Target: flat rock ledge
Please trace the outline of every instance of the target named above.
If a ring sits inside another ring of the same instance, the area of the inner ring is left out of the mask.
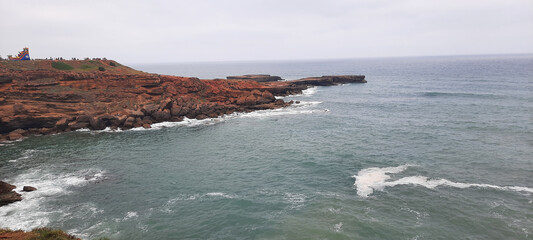
[[[260,82],[273,82],[283,80],[281,77],[277,76],[273,76],[266,74],[248,74],[250,75],[232,76],[227,76],[226,79],[231,80],[248,80]]]

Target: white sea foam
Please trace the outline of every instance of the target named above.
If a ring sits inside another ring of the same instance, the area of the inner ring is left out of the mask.
[[[332,207],[327,209],[329,211],[327,212],[334,213],[338,213],[343,209],[339,208],[335,208]]]
[[[119,129],[121,128],[113,129],[109,127],[104,128],[106,129],[100,130],[95,131],[98,132],[121,132],[124,130]]]
[[[303,89],[301,94],[297,94],[285,96],[275,96],[276,99],[283,99],[287,97],[295,97],[310,96],[314,95],[317,91],[318,89],[319,88],[315,86],[315,87],[308,88],[304,90]]]
[[[207,193],[206,196],[215,197],[220,197],[224,198],[233,199],[234,197],[234,196],[221,192],[209,192],[211,193]]]
[[[233,199],[237,197],[236,195],[220,192],[208,192],[210,193],[200,194],[193,194],[191,195],[181,194],[176,197],[169,200],[161,207],[160,211],[166,213],[172,213],[174,212],[173,207],[174,205],[179,204],[179,202],[185,201],[189,201],[200,200],[200,201],[208,199],[214,199],[218,198]]]
[[[18,202],[7,205],[0,208],[0,227],[15,229],[29,230],[33,228],[46,226],[50,221],[51,215],[62,215],[61,210],[51,210],[46,208],[45,203],[50,199],[58,197],[62,195],[70,193],[69,188],[76,186],[81,186],[88,183],[103,178],[102,171],[97,169],[89,169],[72,173],[64,174],[57,174],[39,169],[34,169],[5,181],[17,186],[15,190],[22,195],[23,200]],[[32,192],[22,192],[23,186],[32,186],[38,189]]]
[[[138,127],[127,130],[115,129],[108,127],[102,130],[97,130],[93,131],[86,128],[76,130],[76,132],[82,132],[92,134],[107,132],[137,131],[145,131],[160,130],[158,129],[180,126],[192,127],[204,125],[212,125],[224,122],[231,119],[242,118],[266,118],[290,115],[309,114],[317,114],[329,112],[329,109],[316,109],[315,106],[322,103],[317,101],[299,101],[299,103],[295,103],[287,107],[275,109],[259,110],[247,113],[238,112],[221,116],[214,118],[208,118],[199,120],[197,119],[190,119],[186,117],[180,122],[163,122],[151,124],[151,128]],[[310,96],[316,92],[317,87],[306,89],[302,95]]]
[[[358,174],[353,176],[356,179],[354,185],[357,189],[357,194],[362,197],[367,197],[374,192],[374,190],[382,191],[386,187],[392,187],[400,185],[413,185],[422,186],[431,189],[433,189],[439,186],[445,186],[459,188],[463,189],[472,187],[477,188],[488,188],[500,190],[533,193],[533,188],[514,186],[500,186],[488,184],[467,183],[455,182],[445,179],[430,179],[424,176],[413,176],[405,177],[392,181],[388,181],[391,177],[387,174],[392,174],[399,173],[407,169],[408,167],[414,165],[402,165],[397,167],[377,168],[369,168],[359,171]]]
[[[398,173],[404,171],[410,165],[402,165],[397,167],[377,168],[378,167],[364,169],[359,171],[358,174],[353,176],[356,179],[354,184],[357,188],[357,192],[359,196],[366,197],[371,194],[372,194],[374,190],[381,190],[385,187],[383,185],[386,180],[390,179],[390,176],[386,174],[394,173]]]
[[[179,126],[193,127],[203,125],[212,125],[224,122],[232,119],[245,118],[266,118],[290,115],[309,114],[325,113],[329,111],[328,109],[319,109],[313,108],[323,102],[315,101],[301,101],[290,106],[282,108],[265,110],[259,110],[247,113],[233,113],[228,115],[224,115],[216,118],[208,118],[200,120],[196,119],[190,119],[185,117],[182,121],[178,122],[164,122],[152,124],[150,128],[146,128],[140,127],[129,129],[132,131],[147,131]]]
[[[13,145],[14,141],[6,141],[8,140],[4,141],[0,143],[0,147],[5,146],[9,146]]]
[[[126,216],[122,219],[124,220],[133,219],[131,218],[136,218],[138,217],[138,213],[136,212],[128,212],[124,215]]]
[[[303,207],[306,201],[307,197],[305,194],[293,193],[285,193],[284,195],[284,199],[288,201],[291,205],[291,208],[299,208]]]
[[[32,149],[28,149],[24,151],[19,158],[7,161],[10,162],[12,162],[11,163],[20,161],[28,159],[35,157],[33,156],[39,151],[37,150]]]
[[[316,93],[318,88],[319,87],[312,87],[307,89],[306,89],[302,91],[302,95],[306,96],[310,96]]]
[[[336,232],[340,232],[342,229],[343,224],[344,223],[340,222],[339,223],[334,225],[334,231]]]
[[[75,130],[77,132],[88,132],[92,131],[88,128],[83,128]]]

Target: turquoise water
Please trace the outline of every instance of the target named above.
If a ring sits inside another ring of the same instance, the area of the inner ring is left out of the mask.
[[[369,83],[313,88],[301,95],[286,97],[302,103],[285,109],[231,115],[223,118],[160,124],[149,130],[78,132],[29,138],[0,146],[0,178],[18,186],[29,185],[37,187],[39,191],[24,194],[24,201],[0,208],[0,227],[28,229],[43,226],[59,228],[88,239],[106,236],[115,239],[533,239],[533,55],[514,56],[471,56],[276,62],[168,64],[132,66],[143,71],[207,78],[222,78],[228,75],[252,73],[266,73],[290,79],[333,74],[365,74]]]

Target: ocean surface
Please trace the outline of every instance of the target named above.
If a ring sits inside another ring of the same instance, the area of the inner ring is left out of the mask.
[[[23,194],[23,201],[0,208],[0,227],[26,230],[37,227],[59,228],[88,240],[104,236],[113,239],[533,239],[533,55],[425,57],[308,61],[191,63],[138,65],[131,66],[148,72],[205,78],[223,78],[229,75],[264,73],[291,79],[313,76],[349,74],[365,74],[369,83],[310,88],[300,95],[285,97],[302,103],[282,109],[230,115],[221,118],[157,124],[150,130],[138,129],[126,131],[81,131],[48,136],[37,136],[0,145],[0,179],[17,185],[19,191],[25,184],[37,187],[38,191]]]

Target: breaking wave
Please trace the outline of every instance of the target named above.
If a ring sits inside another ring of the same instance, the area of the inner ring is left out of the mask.
[[[179,122],[164,122],[152,124],[150,128],[139,127],[130,129],[130,131],[147,131],[179,126],[193,127],[198,126],[218,124],[232,119],[245,118],[266,118],[290,115],[309,114],[317,114],[329,112],[329,109],[317,109],[316,106],[322,103],[317,101],[300,101],[299,103],[295,103],[287,107],[275,109],[261,110],[245,113],[239,112],[221,116],[216,118],[207,118],[202,120],[185,118]],[[125,130],[112,130],[109,128],[94,132],[119,132]]]
[[[385,187],[393,187],[399,185],[411,185],[422,186],[431,189],[433,189],[439,186],[445,186],[459,188],[463,189],[472,187],[479,188],[487,188],[508,191],[512,191],[533,193],[533,188],[514,186],[500,186],[488,184],[467,183],[455,182],[445,179],[430,179],[424,176],[413,176],[405,177],[392,181],[387,181],[392,177],[388,174],[393,174],[402,172],[412,165],[400,165],[402,166],[394,167],[378,168],[376,167],[363,169],[358,172],[358,174],[353,176],[356,179],[354,185],[357,189],[357,194],[362,197],[367,197],[376,190],[383,191]]]
[[[6,179],[6,181],[18,187],[14,190],[22,195],[24,200],[4,206],[0,208],[0,227],[13,229],[30,230],[37,227],[46,227],[50,221],[50,218],[54,215],[62,215],[61,210],[51,210],[47,208],[45,203],[49,200],[70,193],[70,188],[84,185],[88,183],[100,180],[104,178],[104,171],[96,169],[88,169],[66,174],[57,174],[40,169],[36,169],[17,176],[12,179]],[[23,186],[32,186],[38,189],[32,192],[22,192]]]
[[[192,127],[208,125],[212,125],[224,122],[231,119],[244,118],[266,118],[290,115],[309,114],[317,114],[329,112],[329,109],[321,109],[311,108],[323,102],[313,101],[297,101],[300,103],[295,103],[290,106],[276,109],[260,110],[246,113],[238,112],[213,118],[200,119],[190,119],[186,117],[180,122],[163,122],[151,124],[151,128],[138,127],[127,130],[115,129],[108,127],[102,130],[92,130],[85,128],[75,130],[75,132],[94,134],[101,133],[112,132],[135,131],[147,131],[180,126]],[[305,89],[303,95],[313,95],[316,91],[316,87]],[[16,162],[16,160],[12,160],[11,162]]]
[[[313,87],[303,90],[301,95],[305,96],[309,96],[314,95],[317,91],[318,87],[314,86],[316,87]]]
[[[304,90],[303,89],[301,94],[290,95],[286,96],[275,96],[276,99],[283,99],[287,97],[296,97],[307,96],[311,96],[315,94],[317,92],[318,88],[318,87],[314,86],[316,87],[311,87]]]

